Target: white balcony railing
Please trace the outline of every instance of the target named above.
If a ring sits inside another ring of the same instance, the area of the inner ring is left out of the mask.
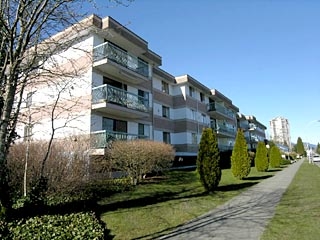
[[[114,62],[143,76],[148,78],[149,76],[149,72],[148,63],[147,63],[141,59],[133,55],[128,53],[122,49],[109,42],[105,42],[105,43],[99,45],[93,48],[93,61],[95,62],[104,59],[108,59]]]
[[[112,86],[110,85],[105,84],[94,88],[92,90],[92,103],[94,104],[99,103],[103,101],[110,103],[112,103],[123,106],[127,108],[136,110],[144,112],[148,112],[149,110],[149,99],[129,92]]]

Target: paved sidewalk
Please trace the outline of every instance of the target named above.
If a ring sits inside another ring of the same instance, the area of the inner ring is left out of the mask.
[[[178,228],[169,234],[161,237],[158,239],[167,239],[174,240],[181,239],[185,240],[190,239],[204,239],[206,240],[211,239],[224,240],[235,239],[256,240],[260,238],[268,222],[274,215],[276,205],[279,203],[283,194],[289,185],[304,160],[300,160],[279,172],[274,176],[263,181],[258,184],[251,187],[246,191],[210,212]]]

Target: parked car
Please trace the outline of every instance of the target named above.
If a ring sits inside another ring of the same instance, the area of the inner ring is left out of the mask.
[[[314,154],[312,158],[313,162],[320,162],[320,156],[318,154]]]

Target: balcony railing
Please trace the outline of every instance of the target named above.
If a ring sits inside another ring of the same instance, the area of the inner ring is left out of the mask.
[[[218,144],[219,151],[226,151],[234,149],[233,148],[233,146],[231,145],[226,145],[220,144],[219,146]]]
[[[103,101],[120,105],[128,108],[145,112],[149,112],[149,102],[148,98],[143,97],[115,87],[105,84],[107,85],[103,85],[93,88],[92,91],[92,103],[94,104],[99,103]]]
[[[213,124],[210,125],[212,129],[216,131],[218,133],[224,134],[228,134],[235,135],[236,133],[236,129],[232,127],[229,127],[225,125],[221,124],[217,124],[217,126],[216,126]]]
[[[99,45],[93,48],[93,61],[98,61],[106,58],[118,64],[139,74],[143,76],[148,78],[149,76],[149,71],[148,64],[134,55],[128,53],[120,48],[109,42],[105,42],[105,43]]]
[[[110,142],[117,140],[125,140],[125,141],[129,140],[144,139],[148,139],[149,137],[144,135],[132,134],[121,132],[117,132],[113,131],[101,130],[103,131],[99,131],[91,133],[91,148],[97,149],[98,148],[103,148],[107,147]]]
[[[213,111],[215,111],[228,116],[233,119],[235,118],[235,113],[233,113],[233,112],[222,105],[218,103],[214,102],[212,103],[208,103],[207,106],[207,110],[208,112]]]

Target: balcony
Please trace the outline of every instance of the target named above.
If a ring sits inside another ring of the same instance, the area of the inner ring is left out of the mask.
[[[107,72],[111,74],[119,77],[126,81],[131,82],[137,84],[141,83],[149,79],[149,68],[148,63],[133,55],[128,53],[124,50],[120,48],[109,42],[106,42],[93,48],[93,67],[97,68],[103,72]]]
[[[214,102],[207,104],[207,110],[210,116],[215,118],[218,119],[223,119],[228,118],[232,120],[236,119],[235,118],[235,113],[228,109],[224,106],[221,104]]]
[[[217,124],[217,126],[213,126],[212,124],[211,128],[216,131],[218,135],[223,136],[234,137],[236,135],[236,131],[235,128],[226,126],[226,125],[221,124]]]
[[[98,149],[105,148],[111,141],[118,140],[125,140],[125,141],[129,140],[144,139],[148,139],[149,137],[144,135],[132,134],[121,132],[117,132],[113,131],[101,130],[103,131],[92,132],[91,135],[90,140],[90,144],[92,149]]]
[[[150,112],[149,99],[127,91],[106,84],[96,87],[92,89],[92,109],[105,113],[107,113],[116,116],[120,116],[130,118],[135,118],[148,117]]]
[[[226,151],[233,150],[233,146],[232,145],[228,145],[220,144],[218,146],[220,152]]]

